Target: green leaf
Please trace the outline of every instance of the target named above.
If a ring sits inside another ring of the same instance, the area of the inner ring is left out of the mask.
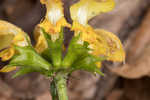
[[[17,74],[13,75],[13,78],[17,78],[16,77],[24,75],[30,73],[34,72],[38,72],[43,75],[49,77],[53,76],[55,72],[54,70],[49,70],[49,71],[42,68],[34,68],[30,66],[18,66],[21,68],[15,73]]]
[[[16,78],[16,77],[20,76],[33,72],[38,72],[36,70],[31,67],[22,67],[19,69],[20,70],[16,72],[15,75],[14,74],[12,78]]]
[[[83,46],[82,44],[78,44],[78,43],[80,36],[80,35],[77,36],[72,38],[72,39],[69,45],[67,54],[66,55],[62,63],[63,68],[64,67],[68,67],[72,65],[76,59],[78,59],[82,57],[83,56],[84,56],[88,55],[88,51],[89,51],[88,47],[88,43],[86,42],[84,42]]]
[[[46,33],[43,28],[42,31],[47,41],[48,45],[48,49],[43,52],[42,55],[42,56],[51,61],[56,68],[60,67],[61,66],[62,56],[62,49],[64,37],[63,36],[63,28],[62,26],[61,32],[59,34],[60,36],[58,37],[60,38],[55,41],[53,41],[52,42],[51,37],[48,33]]]
[[[101,57],[103,58],[99,57],[96,57],[92,55],[87,55],[89,56],[81,57],[80,59],[76,60],[74,64],[72,66],[73,71],[78,70],[83,70],[88,71],[93,73],[97,73],[103,76],[104,75],[96,65],[96,62],[99,62],[100,60],[100,62],[104,60],[106,58]]]
[[[52,63],[51,54],[50,53],[50,49],[48,48],[44,50],[41,54],[42,57],[51,63]]]
[[[37,53],[36,52],[34,49],[29,46],[25,47],[23,47],[15,46],[15,48],[18,52],[18,54],[13,57],[9,64],[9,65],[16,66],[28,66],[32,67],[36,69],[37,67],[37,69],[42,68],[46,70],[50,70],[51,68],[51,64],[44,59]]]

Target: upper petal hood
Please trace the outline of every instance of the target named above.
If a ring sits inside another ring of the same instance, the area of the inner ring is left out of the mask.
[[[61,0],[41,0],[41,3],[46,5],[47,10],[46,17],[51,23],[51,24],[55,24],[54,25],[58,22],[57,21],[61,19],[61,17],[65,16],[64,15],[63,10],[63,2],[62,4]]]
[[[46,13],[45,19],[38,25],[43,28],[44,28],[46,32],[50,34],[54,34],[60,32],[62,26],[66,26],[68,27],[70,26],[67,22],[64,17],[64,13],[63,4],[61,0],[41,0],[41,3],[46,5],[47,12]]]
[[[85,25],[87,24],[88,20],[95,16],[100,15],[98,14],[107,12],[111,11],[115,6],[115,4],[114,0],[105,0],[101,1],[91,0],[80,0],[79,2],[71,6],[70,10],[71,12],[71,16],[74,21],[78,21],[80,24]]]
[[[112,33],[101,29],[96,29],[95,31],[98,36],[97,39],[99,40],[103,38],[105,40],[103,41],[99,41],[98,45],[99,44],[102,44],[106,46],[104,47],[106,51],[105,50],[104,54],[101,54],[98,49],[104,49],[102,48],[98,48],[96,52],[94,53],[96,54],[103,55],[107,57],[107,60],[114,61],[118,61],[120,62],[125,61],[125,52],[123,48],[122,44],[119,38]]]
[[[29,45],[28,44],[27,40],[26,39],[26,33],[16,26],[12,24],[5,21],[0,20],[0,50],[4,49],[2,52],[0,52],[0,58],[1,56],[3,61],[9,60],[13,55],[14,55],[15,51],[12,45],[25,46]],[[6,49],[4,48],[8,48]]]
[[[20,45],[18,44],[22,45],[26,45],[28,43],[25,41],[25,37],[23,35],[26,33],[21,30],[21,29],[14,25],[5,21],[1,20],[0,21],[0,50],[8,47],[12,42],[17,45],[17,44]]]

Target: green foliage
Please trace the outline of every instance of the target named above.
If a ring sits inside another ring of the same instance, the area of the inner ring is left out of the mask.
[[[96,73],[103,75],[103,74],[97,66],[96,63],[99,62],[100,62],[106,59],[105,57],[96,57],[88,52],[92,50],[88,48],[89,44],[87,42],[83,42],[83,44],[79,43],[80,39],[80,34],[77,36],[73,37],[70,43],[66,54],[63,59],[62,54],[64,53],[62,49],[63,45],[64,38],[63,35],[63,27],[62,29],[59,37],[56,41],[52,41],[51,36],[42,29],[41,30],[45,38],[48,45],[48,48],[40,55],[37,53],[30,43],[29,38],[28,41],[30,45],[28,46],[23,47],[15,46],[14,47],[17,53],[13,57],[10,62],[8,66],[18,66],[20,67],[18,71],[13,77],[15,77],[19,76],[33,72],[38,72],[48,77],[50,77],[57,73],[62,72],[65,74],[70,74],[74,71],[79,70],[84,70],[95,74]]]
[[[104,75],[97,66],[96,63],[96,62],[100,62],[106,59],[104,58],[98,58],[92,55],[85,55],[87,56],[84,55],[82,56],[75,61],[72,66],[72,70],[74,71],[75,70],[83,70],[94,73],[97,73],[103,76]]]
[[[52,61],[54,67],[57,68],[61,66],[62,56],[62,47],[64,38],[63,40],[64,36],[63,38],[63,29],[62,27],[59,38],[55,41],[52,41],[51,36],[44,31],[44,29],[42,29],[42,31],[44,35],[48,45],[48,48],[42,53],[43,57],[45,57],[47,60]]]
[[[75,61],[77,60],[75,59],[81,58],[79,57],[84,56],[88,54],[88,50],[90,50],[86,47],[89,46],[85,43],[82,45],[77,43],[79,40],[80,36],[79,35],[75,37],[74,36],[70,43],[69,48],[68,46],[68,51],[62,63],[62,66],[65,67],[70,67],[74,62]]]
[[[58,100],[58,96],[57,91],[56,84],[53,80],[50,85],[51,97],[52,95],[53,100]]]
[[[8,66],[13,67],[11,66],[16,66],[20,67],[19,71],[12,77],[16,77],[19,76],[33,72],[41,72],[39,73],[47,75],[45,73],[50,70],[52,69],[52,65],[47,61],[44,59],[31,47],[30,46],[24,47],[15,46],[15,48],[17,52],[17,53],[11,60]]]
[[[23,47],[15,46],[16,51],[17,49],[18,54],[15,55],[10,62],[9,65],[16,66],[22,66],[26,67],[24,66],[29,66],[35,69],[42,69],[49,70],[51,68],[51,64],[44,59],[37,53],[36,52],[33,48],[29,46]]]

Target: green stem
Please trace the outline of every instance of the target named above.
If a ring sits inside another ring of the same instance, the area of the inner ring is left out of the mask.
[[[55,85],[56,87],[59,100],[68,100],[67,92],[67,88],[66,77],[68,76],[63,73],[58,73],[54,78]]]
[[[57,89],[56,90],[56,85],[54,81],[52,81],[50,85],[50,90],[52,98],[52,100],[58,100]]]

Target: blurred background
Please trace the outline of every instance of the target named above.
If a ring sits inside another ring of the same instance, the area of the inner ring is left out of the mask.
[[[70,77],[68,81],[68,87],[69,92],[68,92],[70,100],[150,100],[150,0],[116,0],[116,8],[111,12],[106,14],[102,14],[92,19],[89,23],[95,28],[102,28],[112,32],[118,35],[124,45],[126,52],[127,58],[126,56],[126,61],[124,64],[108,62],[104,62],[102,70],[105,74],[105,77],[95,76],[89,73],[81,71],[75,72]],[[49,93],[49,84],[50,80],[45,78],[37,73],[34,73],[13,79],[12,80],[11,76],[15,72],[4,74],[0,72],[0,100],[50,100],[51,97]],[[6,20],[20,27],[32,37],[32,32],[36,24],[38,24],[44,15],[45,13],[45,8],[40,4],[39,0],[0,0],[0,19]],[[63,0],[65,5],[65,15],[67,19],[70,23],[72,22],[69,16],[69,6],[78,0]],[[66,30],[65,36],[67,41],[71,39],[72,34]],[[0,62],[0,68],[7,64],[7,62]]]

